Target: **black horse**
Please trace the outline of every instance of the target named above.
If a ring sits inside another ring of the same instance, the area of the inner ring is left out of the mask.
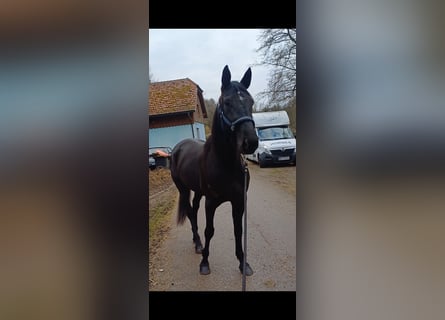
[[[187,216],[191,223],[196,253],[202,253],[202,260],[200,264],[200,273],[206,275],[210,273],[208,258],[210,241],[214,233],[214,216],[216,208],[226,201],[231,201],[236,247],[236,256],[240,262],[239,269],[243,272],[244,253],[242,247],[242,218],[244,211],[244,187],[245,164],[240,154],[254,153],[258,145],[258,141],[252,116],[253,99],[247,90],[251,81],[251,68],[247,70],[240,82],[231,80],[231,74],[229,68],[225,65],[222,75],[221,95],[213,118],[212,133],[205,143],[199,140],[187,139],[183,140],[176,145],[172,151],[171,160],[171,175],[180,193],[177,220],[178,224],[183,224]],[[203,248],[198,232],[197,217],[201,196],[205,196],[206,227],[205,232],[205,247]],[[253,271],[246,261],[246,275],[252,275]],[[190,190],[194,190],[193,206],[190,205]],[[250,177],[247,170],[247,182],[246,191],[249,184]]]

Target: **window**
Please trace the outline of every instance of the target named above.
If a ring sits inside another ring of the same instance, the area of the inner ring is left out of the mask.
[[[288,139],[293,138],[293,135],[291,131],[288,127],[269,127],[265,128],[259,128],[258,131],[258,135],[261,141],[267,140]]]

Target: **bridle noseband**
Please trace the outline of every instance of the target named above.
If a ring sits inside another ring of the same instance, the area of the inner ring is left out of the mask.
[[[231,121],[225,116],[223,111],[218,102],[217,109],[219,113],[219,118],[221,119],[221,123],[223,123],[229,127],[232,132],[235,130],[235,126],[238,124],[248,121],[252,122],[255,127],[255,123],[252,117],[248,116],[243,116],[239,118],[234,121]]]

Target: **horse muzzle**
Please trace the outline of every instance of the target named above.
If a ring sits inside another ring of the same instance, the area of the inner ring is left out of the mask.
[[[252,154],[257,149],[258,145],[258,138],[256,137],[252,137],[254,138],[244,138],[243,141],[241,148],[243,154]]]

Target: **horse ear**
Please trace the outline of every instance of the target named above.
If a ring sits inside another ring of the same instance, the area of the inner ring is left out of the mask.
[[[252,73],[251,72],[251,68],[249,67],[247,71],[245,73],[243,77],[240,82],[242,84],[243,84],[246,89],[250,86]]]
[[[231,80],[231,74],[229,69],[227,65],[226,65],[223,70],[222,77],[222,88],[226,88],[230,84]]]

